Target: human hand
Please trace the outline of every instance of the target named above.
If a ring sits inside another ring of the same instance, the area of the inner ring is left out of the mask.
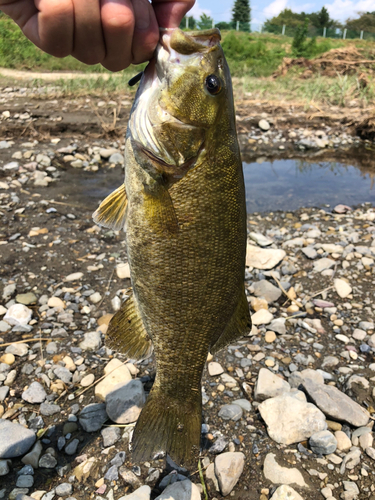
[[[112,71],[119,71],[132,64],[137,64],[150,59],[159,39],[159,26],[171,28],[178,27],[184,15],[194,4],[196,0],[152,0],[152,4],[147,0],[0,0],[0,9],[17,23],[27,37],[42,50],[57,57],[64,57],[70,55],[87,64],[101,63],[104,67]]]

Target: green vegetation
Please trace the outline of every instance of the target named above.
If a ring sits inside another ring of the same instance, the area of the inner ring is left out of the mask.
[[[364,12],[360,14],[358,19],[348,19],[346,23],[346,28],[352,30],[357,30],[355,31],[361,30],[372,33],[375,33],[375,11],[371,12]]]
[[[308,25],[309,22],[307,17],[303,26],[298,26],[295,33],[292,44],[292,52],[295,57],[310,57],[315,55],[318,49],[315,37],[307,41]]]
[[[293,12],[291,9],[286,8],[278,14],[264,23],[264,30],[270,32],[278,32],[276,28],[284,25],[290,28],[302,27],[305,23],[306,18],[308,21],[308,27],[316,28],[322,32],[324,27],[328,29],[332,28],[341,27],[340,23],[330,18],[327,8],[323,7],[320,11],[308,14],[304,12],[298,13]]]
[[[242,31],[250,31],[251,16],[251,12],[249,0],[235,0],[232,12],[232,23],[233,27],[236,26],[237,22],[239,23],[239,29]]]

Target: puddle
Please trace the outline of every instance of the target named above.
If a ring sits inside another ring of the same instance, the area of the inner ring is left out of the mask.
[[[282,160],[256,162],[243,164],[246,189],[246,199],[248,213],[279,210],[287,211],[309,206],[320,207],[327,205],[334,206],[339,203],[352,206],[367,202],[375,204],[375,160],[372,168],[348,165],[336,162],[321,162],[313,163],[301,160],[286,159]]]

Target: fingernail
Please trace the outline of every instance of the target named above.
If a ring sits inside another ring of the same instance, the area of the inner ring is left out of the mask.
[[[145,30],[150,27],[151,19],[150,10],[152,7],[148,0],[133,0],[133,5],[135,20],[135,28],[141,30]]]

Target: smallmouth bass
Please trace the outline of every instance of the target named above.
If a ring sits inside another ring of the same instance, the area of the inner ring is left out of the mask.
[[[129,120],[125,150],[125,183],[101,203],[93,218],[96,222],[107,227],[125,230],[133,293],[111,320],[107,334],[107,346],[134,359],[143,359],[155,351],[157,371],[154,384],[136,425],[132,441],[133,459],[140,462],[167,452],[175,462],[190,464],[199,454],[202,406],[201,379],[208,352],[214,353],[250,331],[251,321],[244,286],[246,243],[246,217],[245,194],[242,165],[236,133],[232,87],[229,70],[221,47],[219,29],[187,33],[175,28],[163,31],[155,55],[143,74]]]

